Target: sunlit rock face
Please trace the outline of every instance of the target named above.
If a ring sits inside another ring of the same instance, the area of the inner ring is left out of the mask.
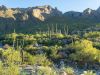
[[[89,15],[92,14],[94,10],[93,10],[89,8],[87,8],[87,9],[83,11],[84,16],[85,15]]]
[[[11,9],[7,9],[5,13],[5,17],[7,18],[11,18],[15,19],[14,15],[14,11]]]
[[[13,16],[14,12],[11,8],[7,8],[7,7],[3,5],[1,6],[0,7],[0,17],[7,18],[11,18],[15,19],[14,14]]]
[[[22,16],[22,20],[24,21],[28,20],[29,17],[27,13],[24,13]]]
[[[38,6],[33,9],[32,15],[42,21],[43,21],[48,18],[52,16],[58,16],[62,15],[62,11],[61,13],[56,7],[55,9],[48,5],[44,5],[46,6],[39,6],[38,8]]]
[[[40,20],[44,21],[45,17],[42,15],[42,11],[39,9],[34,9],[32,14],[34,17],[39,19]]]
[[[72,11],[65,12],[63,15],[61,11],[60,11],[56,8],[54,8],[48,5],[40,6],[33,7],[23,8],[7,8],[7,7],[3,5],[1,6],[0,7],[0,17],[3,18],[1,17],[5,18],[9,18],[7,19],[11,18],[15,20],[22,20],[23,21],[30,20],[34,21],[34,18],[41,21],[44,21],[52,17],[56,18],[55,17],[55,16],[59,17],[60,16],[68,17],[73,18],[73,17],[77,18],[84,17],[97,18],[98,17],[99,19],[100,15],[100,6],[97,10],[93,10],[89,8],[88,8],[82,12]]]
[[[42,21],[43,21],[48,18],[54,16],[58,16],[62,15],[62,11],[61,13],[57,8],[52,8],[52,7],[48,5],[42,6],[33,7],[25,8],[8,8],[2,5],[1,7],[0,5],[0,17],[7,18],[13,18],[15,20],[20,19],[25,20],[31,19],[29,17],[29,16],[32,17],[34,17]],[[16,17],[20,17],[18,18],[16,19]],[[18,16],[13,16],[16,15]]]
[[[94,17],[95,15],[95,10],[93,10],[89,8],[88,8],[84,10],[82,16],[85,17]]]

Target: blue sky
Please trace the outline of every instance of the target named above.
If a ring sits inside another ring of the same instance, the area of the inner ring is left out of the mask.
[[[56,7],[60,10],[64,12],[67,11],[73,11],[71,10],[78,11],[82,11],[87,8],[97,9],[100,5],[100,0],[0,0],[0,5],[4,5],[8,7],[23,7],[21,8],[25,7],[23,8],[29,7],[38,6],[47,5],[51,5],[52,7]]]

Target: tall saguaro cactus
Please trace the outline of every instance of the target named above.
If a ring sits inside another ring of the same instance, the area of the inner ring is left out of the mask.
[[[13,47],[15,50],[15,44],[17,35],[15,31],[15,28],[14,31],[12,34],[13,43]]]

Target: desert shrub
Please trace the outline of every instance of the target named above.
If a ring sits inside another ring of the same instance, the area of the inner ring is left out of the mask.
[[[17,65],[13,63],[8,64],[8,66],[4,66],[2,62],[0,62],[0,75],[19,75],[20,73],[18,65]]]
[[[49,60],[44,54],[36,55],[33,56],[29,54],[25,55],[27,56],[27,62],[26,60],[27,64],[30,64],[35,65],[35,64],[43,66],[47,66],[52,65],[52,62],[50,61]]]
[[[65,71],[68,75],[76,75],[74,73],[74,69],[71,67],[67,67],[66,66]]]
[[[38,71],[38,75],[56,75],[56,73],[52,68],[48,67],[39,67]]]
[[[86,71],[84,71],[83,74],[80,75],[95,75],[97,74],[90,70]]]
[[[64,38],[66,36],[62,35],[64,34],[58,33],[51,36],[54,38]]]

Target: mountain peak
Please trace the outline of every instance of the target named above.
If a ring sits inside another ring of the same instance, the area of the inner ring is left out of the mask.
[[[89,8],[86,9],[82,12],[86,15],[90,15],[94,10],[93,10]]]
[[[95,11],[100,12],[100,7]]]
[[[48,18],[52,16],[56,16],[57,14],[57,16],[62,14],[63,13],[56,8],[53,8],[49,5],[45,5],[43,6],[38,6],[34,8],[32,13],[34,17],[39,19],[39,20],[43,21]]]
[[[2,5],[0,6],[0,10],[6,10],[8,8],[6,6]]]

